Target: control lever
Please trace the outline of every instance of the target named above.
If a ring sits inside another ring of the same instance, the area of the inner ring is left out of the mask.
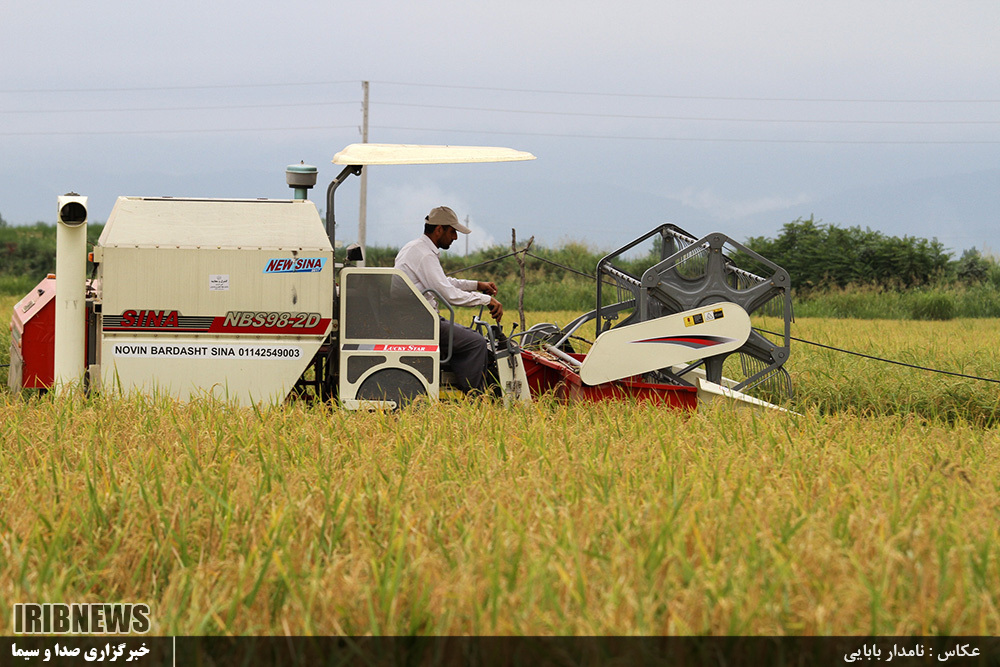
[[[489,348],[494,354],[500,353],[501,349],[506,349],[512,354],[520,354],[520,347],[509,337],[503,331],[502,325],[498,324],[492,324],[482,319],[483,310],[486,306],[481,306],[478,315],[473,317],[472,328],[482,335],[488,340]],[[512,324],[511,337],[518,326],[516,322]]]

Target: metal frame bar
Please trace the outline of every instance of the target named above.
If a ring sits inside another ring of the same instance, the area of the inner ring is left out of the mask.
[[[326,198],[326,229],[327,235],[334,253],[334,263],[336,260],[335,231],[336,225],[334,207],[334,198],[336,189],[351,175],[361,175],[363,168],[361,165],[349,165],[343,169],[340,173],[328,186]]]
[[[571,332],[590,319],[597,318],[597,334],[612,328],[609,307],[603,306],[603,275],[614,279],[619,289],[633,292],[635,300],[629,303],[636,311],[617,327],[634,321],[643,322],[663,315],[687,310],[718,301],[732,301],[751,313],[778,298],[782,299],[784,325],[783,340],[779,345],[754,330],[740,351],[758,360],[764,366],[737,385],[736,390],[757,384],[782,367],[789,357],[790,339],[790,325],[793,318],[790,293],[790,278],[784,269],[722,233],[713,233],[698,239],[673,224],[666,223],[655,228],[605,256],[598,263],[597,300],[595,310],[571,323],[564,332],[562,340],[566,340]],[[662,239],[661,259],[637,277],[613,264],[614,260],[656,235]],[[727,355],[709,357],[682,370],[678,375],[682,375],[702,364],[710,381],[721,381],[722,367]],[[727,254],[726,249],[740,253],[768,270],[770,275],[764,277],[736,266]],[[694,255],[704,255],[704,271],[694,277],[688,277],[677,269]],[[622,302],[611,307],[615,314],[623,309]]]

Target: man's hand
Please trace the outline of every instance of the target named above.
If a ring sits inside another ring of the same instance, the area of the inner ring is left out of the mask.
[[[503,307],[501,303],[495,298],[491,297],[489,304],[487,306],[491,315],[498,324],[502,318],[503,312]]]
[[[492,282],[477,281],[477,291],[487,294],[491,296],[495,296],[498,292],[496,285]]]

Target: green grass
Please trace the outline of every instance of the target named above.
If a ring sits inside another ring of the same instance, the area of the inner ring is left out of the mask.
[[[823,318],[917,320],[949,320],[955,318],[991,318],[1000,317],[1000,290],[991,283],[981,283],[974,285],[944,284],[907,290],[899,290],[874,287],[852,287],[844,289],[817,290],[805,293],[793,299],[796,317]]]
[[[991,427],[1000,423],[1000,394],[998,384],[924,371],[801,344],[793,343],[790,368],[796,393],[796,407],[828,413],[850,413],[872,418],[899,415],[953,423],[970,423]],[[996,320],[978,319],[957,319],[946,322],[877,320],[819,319],[802,318],[793,326],[793,335],[802,339],[908,364],[1000,381],[1000,350],[988,343],[1000,334]]]
[[[39,280],[29,276],[15,276],[0,274],[0,298],[7,296],[15,296],[14,303],[29,292],[38,284]]]
[[[397,414],[359,414],[299,404],[259,413],[204,401],[180,405],[162,399],[10,401],[0,406],[4,429],[0,483],[8,500],[0,513],[6,564],[0,568],[0,622],[9,623],[10,602],[140,600],[153,604],[155,634],[291,633],[296,634],[994,634],[1000,627],[996,586],[998,444],[995,432],[967,425],[932,424],[904,416],[867,419],[848,414],[763,415],[719,409],[700,416],[631,404],[563,405],[548,402],[518,411],[469,402],[414,407]]]
[[[483,402],[418,403],[398,413],[356,413],[299,402],[257,411],[208,400],[180,404],[162,397],[14,396],[0,388],[0,618],[9,627],[13,602],[150,602],[154,634],[492,634],[991,635],[1000,632],[1000,561],[995,547],[1000,537],[1000,442],[996,385],[936,376],[797,344],[790,365],[798,394],[794,414],[735,411],[720,405],[698,415],[627,402],[569,405],[547,400],[515,410]],[[799,337],[961,372],[1000,377],[997,323],[987,320],[901,322],[801,318],[792,332]],[[575,312],[533,313],[531,319],[567,323]]]

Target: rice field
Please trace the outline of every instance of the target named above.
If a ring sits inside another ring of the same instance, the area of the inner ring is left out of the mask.
[[[397,413],[348,413],[332,406],[295,403],[272,409],[241,409],[209,400],[180,404],[162,397],[16,397],[0,389],[0,622],[10,629],[12,602],[149,602],[154,635],[284,634],[495,635],[994,635],[1000,632],[998,535],[1000,523],[1000,392],[995,384],[945,377],[796,344],[791,362],[797,414],[742,411],[717,406],[697,415],[628,403],[564,405],[550,400],[510,410],[481,400],[419,403]],[[997,321],[928,322],[802,319],[792,335],[869,354],[986,377],[1000,377]],[[545,313],[532,319],[565,323],[573,314]]]

